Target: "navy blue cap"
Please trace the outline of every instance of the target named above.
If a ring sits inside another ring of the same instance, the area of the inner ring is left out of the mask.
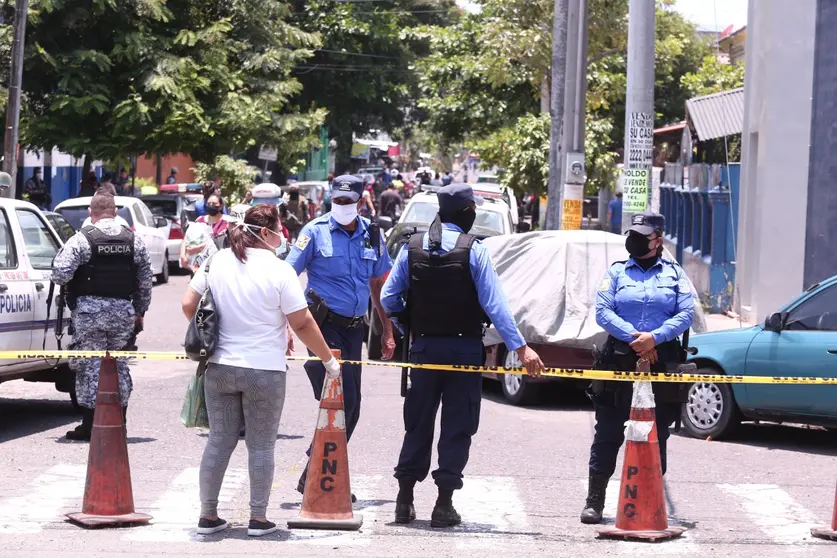
[[[665,219],[663,215],[650,212],[647,212],[633,215],[631,226],[627,231],[633,231],[643,235],[647,236],[657,231],[665,231]]]
[[[363,181],[358,177],[351,175],[341,175],[334,179],[331,186],[332,192],[332,199],[348,198],[355,202],[359,201],[362,195],[364,188]]]
[[[437,193],[440,209],[440,213],[452,213],[460,210],[474,203],[478,206],[482,205],[484,201],[483,198],[474,194],[472,187],[466,184],[451,184],[440,189]]]

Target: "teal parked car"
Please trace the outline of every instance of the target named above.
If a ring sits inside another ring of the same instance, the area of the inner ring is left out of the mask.
[[[764,324],[749,328],[694,335],[691,345],[698,350],[691,360],[703,373],[740,374],[751,376],[788,376],[837,377],[837,275],[813,286],[783,308],[766,319]],[[742,420],[759,420],[807,424],[837,428],[837,386],[808,385],[730,384],[695,383],[691,386],[688,403],[684,405],[682,421],[684,431],[697,438],[721,438],[731,433]]]

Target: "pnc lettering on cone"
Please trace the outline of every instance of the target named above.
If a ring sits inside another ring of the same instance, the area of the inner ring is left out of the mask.
[[[350,480],[348,462],[346,426],[341,375],[333,380],[326,375],[323,387],[317,424],[313,440],[301,510],[299,516],[288,520],[288,528],[348,530],[359,530],[364,519],[352,509]],[[332,351],[336,358],[340,359],[341,351]]]
[[[626,445],[615,526],[602,529],[597,532],[598,537],[645,541],[662,541],[680,536],[686,529],[678,526],[668,527],[666,504],[654,407],[654,397],[651,382],[634,382],[630,417],[625,430]],[[650,372],[650,366],[647,360],[641,359],[637,364],[637,372]]]
[[[126,434],[118,389],[118,380],[115,359],[109,356],[102,357],[95,411],[90,442],[86,483],[82,511],[66,515],[70,520],[87,527],[146,524],[151,519],[150,515],[135,512],[129,463]]]

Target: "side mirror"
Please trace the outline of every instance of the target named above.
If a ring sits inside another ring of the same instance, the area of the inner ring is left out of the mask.
[[[155,227],[158,228],[163,228],[167,227],[169,223],[167,218],[160,216],[155,216],[154,221]]]
[[[389,217],[381,216],[377,218],[378,224],[383,231],[390,230],[393,226],[393,220]]]
[[[764,329],[767,331],[777,332],[778,333],[782,331],[784,327],[786,318],[786,314],[782,313],[773,313],[765,320]]]

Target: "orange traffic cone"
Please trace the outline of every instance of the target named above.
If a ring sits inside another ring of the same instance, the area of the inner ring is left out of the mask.
[[[346,422],[345,417],[341,374],[337,379],[331,379],[326,375],[321,398],[319,416],[312,445],[301,511],[298,517],[288,520],[288,528],[348,530],[359,530],[363,521],[362,516],[354,514],[352,507],[347,448]],[[340,359],[340,351],[332,351],[336,358]]]
[[[655,407],[651,382],[634,382],[630,417],[625,430],[626,445],[616,522],[615,527],[608,527],[598,531],[598,537],[657,542],[680,536],[687,529],[680,527],[668,527],[667,514],[654,407]],[[637,365],[637,372],[647,372],[651,369],[647,360],[641,360]]]
[[[831,528],[817,528],[811,529],[811,534],[815,537],[828,540],[837,541],[837,491],[835,494],[835,502],[832,519]]]
[[[107,356],[102,358],[94,418],[90,442],[86,484],[82,512],[66,514],[70,520],[87,527],[146,524],[151,519],[151,515],[135,513],[128,456],[126,434],[118,388],[118,381],[115,358]]]

